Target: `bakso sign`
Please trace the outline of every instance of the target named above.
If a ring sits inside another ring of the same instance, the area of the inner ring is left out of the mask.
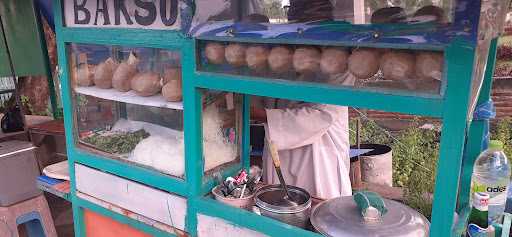
[[[156,29],[179,29],[180,24],[179,5],[181,1],[177,0],[65,0],[64,9],[66,26],[71,27],[78,27],[133,28]]]

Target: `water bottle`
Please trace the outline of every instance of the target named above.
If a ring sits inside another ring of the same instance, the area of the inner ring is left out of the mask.
[[[499,223],[503,214],[507,196],[507,188],[510,181],[510,166],[507,158],[503,151],[503,143],[492,139],[489,144],[489,148],[481,153],[475,162],[471,185],[471,198],[477,192],[484,192],[490,195],[488,213],[490,223]]]
[[[483,236],[487,237],[488,229],[489,225],[488,216],[488,208],[489,194],[485,193],[477,192],[473,194],[472,208],[469,217],[468,221],[467,232],[467,237],[476,237]]]

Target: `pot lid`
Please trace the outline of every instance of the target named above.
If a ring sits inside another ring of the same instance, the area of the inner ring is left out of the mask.
[[[395,201],[384,199],[384,202],[388,211],[382,218],[381,222],[366,223],[351,196],[346,197],[340,197],[326,201],[316,206],[311,215],[311,222],[315,229],[325,236],[338,237],[386,237],[390,236],[397,237],[424,237],[428,236],[429,230],[429,222],[425,217],[416,211],[405,205]]]

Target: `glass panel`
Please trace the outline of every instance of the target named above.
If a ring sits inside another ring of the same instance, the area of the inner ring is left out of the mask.
[[[488,60],[490,45],[490,40],[479,40],[476,50],[475,56],[475,60],[473,65],[472,84],[471,92],[470,97],[470,106],[468,111],[468,115],[467,117],[468,121],[473,119],[474,114],[473,114],[478,102],[478,98],[482,84],[485,78],[486,69],[486,65]]]
[[[387,1],[377,0],[250,0],[246,1],[216,0],[212,4],[212,0],[196,0],[197,11],[194,20],[194,25],[198,25],[205,22],[215,22],[230,21],[250,23],[270,23],[275,24],[309,22],[320,20],[328,20],[345,21],[357,24],[382,23],[417,22],[428,22],[432,21],[440,23],[446,23],[450,21],[452,17],[452,8],[454,4],[454,0],[391,0]]]
[[[231,43],[206,41],[200,43],[200,57],[198,69],[202,71],[222,73],[226,74],[259,77],[271,79],[277,79],[363,88],[370,88],[374,90],[410,91],[417,93],[439,94],[444,75],[444,52],[400,50],[369,48],[356,48],[328,47],[296,45],[254,44]]]
[[[424,217],[430,219],[437,166],[439,154],[441,122],[436,120],[380,111],[363,111],[353,108],[286,100],[285,99],[251,96],[251,113],[252,127],[260,127],[264,122],[267,133],[251,134],[251,144],[265,144],[265,152],[253,152],[251,159],[252,166],[246,183],[243,175],[225,179],[211,190],[211,197],[221,203],[250,211],[259,209],[264,217],[275,218],[264,210],[271,204],[286,209],[290,200],[301,206],[306,205],[308,197],[312,197],[312,208],[317,208],[318,200],[325,200],[353,194],[352,190],[367,190],[379,193],[384,198],[390,200],[404,200],[402,209],[406,205],[412,208],[408,214],[420,220],[416,230],[424,233],[428,233],[428,222]],[[271,188],[267,184],[280,184],[273,164],[268,140],[278,151],[281,173],[290,188],[291,199],[282,202],[282,191],[279,187]],[[307,218],[296,218],[292,220],[285,218],[278,218],[277,220],[308,230],[312,230]],[[251,183],[251,172],[256,170],[255,165],[262,171],[260,188],[255,192],[248,188]],[[398,189],[403,189],[405,194],[394,192]],[[349,221],[352,219],[343,219],[343,215],[339,215],[341,221]],[[259,128],[251,129],[251,133]],[[362,174],[361,167],[365,168]]]
[[[242,111],[243,107],[241,95],[219,91],[205,90],[203,93],[203,110],[202,114],[203,130],[204,171],[208,174],[223,170],[231,165],[239,163],[241,155],[242,133]]]
[[[103,156],[136,164],[178,177],[184,177],[183,109],[182,102],[180,52],[149,48],[131,48],[116,46],[86,45],[71,44],[68,48],[70,55],[70,71],[75,108],[77,136],[80,147]]]
[[[479,25],[479,40],[489,40],[493,38],[497,37],[502,33],[509,10],[510,2],[509,0],[482,0],[481,7],[481,13]]]

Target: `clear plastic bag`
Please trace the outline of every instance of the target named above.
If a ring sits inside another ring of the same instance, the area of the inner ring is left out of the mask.
[[[194,27],[207,22],[224,22],[226,21],[237,22],[270,23],[276,24],[289,23],[299,23],[316,21],[321,20],[333,20],[350,22],[356,24],[364,24],[371,23],[376,13],[381,20],[373,23],[385,23],[431,21],[447,22],[451,18],[452,8],[454,4],[452,0],[423,1],[419,0],[414,1],[394,0],[385,1],[379,0],[367,0],[363,1],[345,0],[248,0],[244,1],[226,0],[196,0],[196,12],[193,22]]]

